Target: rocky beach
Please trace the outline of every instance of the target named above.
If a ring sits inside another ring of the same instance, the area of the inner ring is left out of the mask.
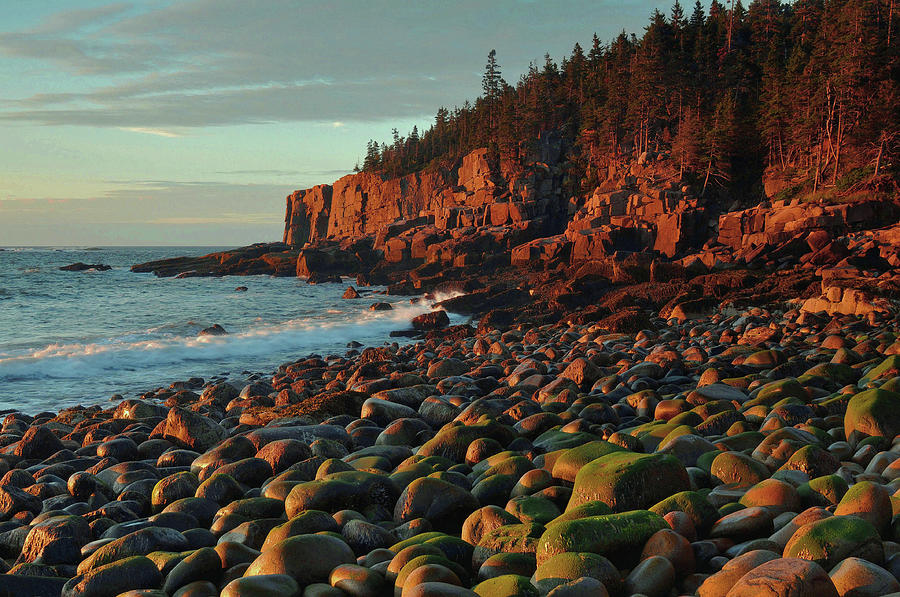
[[[705,2],[653,11],[640,36],[624,31],[535,63],[530,52],[593,19],[605,27],[641,3],[501,3],[438,3],[175,3],[44,8],[0,33],[0,68],[18,76],[51,55],[79,80],[46,78],[9,91],[0,118],[35,137],[7,145],[13,186],[0,192],[0,233],[73,246],[9,247],[0,268],[0,597],[900,597],[900,69],[895,2],[872,0]],[[488,51],[479,97],[422,121],[441,96],[465,97],[471,47],[494,43],[515,53],[503,79],[496,48]],[[371,139],[353,169],[350,145],[388,119],[412,125],[406,137],[393,128],[390,143]],[[88,231],[136,245],[77,248]],[[138,245],[145,237],[164,244],[214,238],[204,249]],[[57,126],[58,138],[28,127]],[[278,202],[286,193],[283,232]]]
[[[288,197],[284,242],[134,265],[132,271],[180,278],[235,275],[296,276],[312,285],[356,278],[342,300],[358,302],[369,284],[383,285],[387,296],[449,294],[395,333],[404,343],[349,344],[345,353],[299,355],[270,374],[236,383],[190,378],[109,405],[37,413],[7,412],[0,433],[0,595],[171,597],[261,595],[394,597],[482,596],[852,596],[900,594],[900,332],[897,203],[891,199],[829,202],[770,201],[732,212],[699,197],[696,187],[677,179],[669,154],[644,154],[581,202],[563,202],[557,165],[503,171],[478,150],[438,177],[396,179],[360,174]]]
[[[359,228],[374,218],[371,186],[355,210],[323,205],[331,229],[351,231],[310,240],[310,191],[289,196],[284,242],[135,265],[133,271],[185,277],[265,273],[327,284],[355,274],[358,288],[383,283],[387,294],[455,293],[396,333],[404,343],[350,344],[344,354],[308,354],[242,384],[192,378],[109,405],[6,415],[0,435],[0,595],[188,597],[203,595],[403,596],[611,596],[900,595],[900,312],[897,304],[899,227],[893,202],[774,204],[720,214],[695,199],[691,186],[672,183],[665,155],[633,165],[612,191],[597,191],[583,207],[567,213],[564,234],[539,236],[555,225],[554,185],[544,185],[544,212],[497,200],[499,182],[511,184],[478,156],[463,161],[456,174],[461,181],[482,170],[482,181],[459,186],[457,201],[484,200],[482,207],[462,206],[450,221],[421,210],[417,220],[380,221],[374,237]],[[471,323],[452,325],[446,313],[469,316]],[[508,219],[489,224],[500,204]],[[366,300],[351,286],[343,300]],[[516,224],[509,214],[531,214]]]
[[[3,421],[0,490],[0,595],[206,595],[546,595],[883,595],[899,592],[900,393],[900,346],[897,314],[824,316],[789,308],[732,308],[690,318],[650,316],[643,327],[617,332],[601,323],[460,326],[431,330],[424,341],[305,358],[282,365],[272,377],[240,387],[187,380],[105,409],[76,407],[56,413],[8,414]]]

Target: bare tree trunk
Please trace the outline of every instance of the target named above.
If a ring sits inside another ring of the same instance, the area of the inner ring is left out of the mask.
[[[730,4],[729,17],[729,21],[727,35],[727,53],[731,51],[734,14],[734,0],[731,0]]]
[[[885,134],[882,132],[880,140],[878,152],[876,158],[874,171],[873,178],[877,178],[879,174],[880,167],[880,163],[882,158],[885,141]]]
[[[705,196],[705,193],[711,173],[713,161],[713,157],[710,157],[707,168],[704,183],[700,194],[701,198]]]
[[[818,189],[820,174],[820,170],[822,155],[822,141],[820,140],[817,151],[817,158],[815,170],[813,193],[816,193]]]
[[[780,130],[778,134],[779,150],[781,164],[782,170],[786,169],[784,154],[783,144],[783,140],[782,135]]]
[[[832,184],[835,184],[838,176],[840,158],[843,136],[843,117],[844,113],[843,106],[843,102],[841,102],[838,114],[837,133],[837,143],[835,149],[835,162],[832,181]]]
[[[887,38],[886,42],[888,47],[891,47],[892,29],[893,14],[894,0],[890,0],[889,5],[888,25],[887,34]]]

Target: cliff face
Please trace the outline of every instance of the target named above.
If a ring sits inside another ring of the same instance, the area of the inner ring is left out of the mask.
[[[306,190],[299,190],[287,197],[287,209],[285,217],[285,228],[283,242],[290,245],[302,245],[325,236],[328,226],[333,193],[332,185],[318,185]]]
[[[287,197],[284,243],[295,246],[326,240],[339,240],[382,235],[381,242],[385,241],[384,233],[392,226],[406,222],[433,226],[440,232],[462,227],[492,225],[501,226],[535,218],[548,217],[557,212],[561,199],[559,168],[543,163],[519,169],[505,168],[490,162],[486,149],[479,149],[465,156],[457,168],[414,173],[401,178],[387,179],[375,174],[363,173],[345,176],[331,185],[320,185],[307,190],[298,191]]]

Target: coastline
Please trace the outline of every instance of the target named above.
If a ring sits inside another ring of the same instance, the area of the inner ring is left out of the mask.
[[[272,376],[238,388],[225,384],[176,383],[150,400],[125,400],[108,408],[67,409],[54,416],[8,415],[3,422],[1,554],[10,570],[1,578],[35,593],[92,594],[100,583],[115,591],[164,589],[166,596],[185,586],[235,596],[260,585],[299,595],[326,584],[340,588],[349,578],[379,594],[383,588],[437,580],[466,587],[548,592],[557,584],[582,592],[601,582],[615,591],[717,594],[715,588],[734,583],[734,571],[789,557],[809,583],[844,562],[827,547],[817,556],[815,525],[851,524],[854,533],[840,539],[839,554],[863,553],[874,566],[895,561],[897,522],[891,511],[897,486],[898,320],[895,313],[862,318],[751,308],[680,319],[652,317],[621,333],[594,322],[502,326],[486,316],[479,324],[428,331],[423,342],[369,348],[283,364]],[[572,551],[591,552],[592,564],[603,570],[561,579],[548,572]],[[437,567],[403,572],[405,563],[427,553]],[[602,529],[625,523],[633,530],[613,542]],[[834,491],[819,488],[824,479],[833,479]]]

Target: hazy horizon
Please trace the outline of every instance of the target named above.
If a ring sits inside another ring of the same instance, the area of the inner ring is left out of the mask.
[[[482,70],[488,51],[495,47],[504,78],[514,85],[531,61],[542,62],[545,51],[556,59],[569,53],[576,42],[587,48],[594,33],[606,42],[622,30],[641,32],[654,7],[668,13],[670,5],[654,1],[575,1],[561,3],[503,0],[486,5],[472,0],[409,5],[392,2],[299,2],[276,0],[252,5],[234,0],[194,0],[182,2],[45,1],[0,7],[0,78],[0,246],[231,246],[282,239],[284,197],[298,189],[332,181],[349,172],[364,152],[367,139],[387,140],[394,126],[404,135],[415,125],[426,130],[439,106],[452,107],[479,96]]]

